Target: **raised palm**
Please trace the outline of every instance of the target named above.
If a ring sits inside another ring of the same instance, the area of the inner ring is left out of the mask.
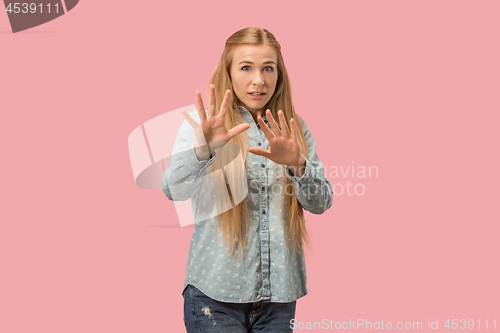
[[[200,119],[200,123],[197,123],[185,110],[181,110],[182,114],[195,131],[196,139],[195,148],[199,150],[202,154],[205,157],[209,156],[214,150],[223,146],[232,138],[251,127],[247,123],[238,125],[228,131],[225,122],[225,118],[227,113],[231,91],[227,89],[218,115],[215,114],[216,107],[215,88],[212,83],[209,88],[209,99],[208,116],[207,118],[200,91],[195,91],[196,105]]]
[[[251,147],[247,150],[251,153],[265,157],[278,164],[285,164],[289,166],[293,166],[303,164],[303,158],[301,148],[298,141],[295,121],[293,118],[290,120],[291,132],[288,128],[282,110],[277,111],[281,126],[281,130],[278,126],[272,115],[271,111],[268,109],[266,113],[271,129],[264,123],[262,117],[258,116],[257,120],[269,142],[270,150],[266,150],[258,147]]]

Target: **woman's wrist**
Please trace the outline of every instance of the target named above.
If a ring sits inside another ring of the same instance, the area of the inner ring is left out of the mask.
[[[199,161],[206,160],[208,160],[211,155],[211,151],[209,143],[208,145],[198,146],[195,145],[194,150],[195,150],[195,154]]]
[[[293,164],[287,165],[290,170],[293,174],[294,176],[298,177],[302,177],[305,172],[306,163],[306,159],[304,155],[301,154],[298,164]]]

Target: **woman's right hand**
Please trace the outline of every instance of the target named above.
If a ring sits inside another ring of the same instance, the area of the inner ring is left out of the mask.
[[[216,106],[215,88],[212,83],[209,87],[209,97],[208,118],[207,118],[200,91],[195,91],[196,105],[200,119],[200,123],[197,123],[184,109],[180,110],[185,118],[195,131],[196,139],[195,148],[195,152],[199,160],[206,160],[212,153],[215,149],[224,146],[231,138],[251,127],[248,123],[238,125],[229,131],[226,127],[225,118],[227,113],[231,91],[228,89],[226,92],[218,115],[215,114]]]

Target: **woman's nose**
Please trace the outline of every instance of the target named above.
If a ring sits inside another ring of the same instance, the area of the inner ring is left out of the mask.
[[[264,83],[264,78],[262,73],[257,72],[254,76],[253,81],[254,84],[259,85],[263,85]]]

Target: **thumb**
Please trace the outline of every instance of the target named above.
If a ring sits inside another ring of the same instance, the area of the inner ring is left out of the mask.
[[[253,147],[249,147],[247,151],[253,154],[262,156],[268,158],[269,155],[270,157],[270,152],[261,148]]]
[[[229,138],[231,138],[244,131],[249,129],[250,128],[250,124],[246,123],[245,124],[241,124],[236,126],[232,129],[228,131]]]

